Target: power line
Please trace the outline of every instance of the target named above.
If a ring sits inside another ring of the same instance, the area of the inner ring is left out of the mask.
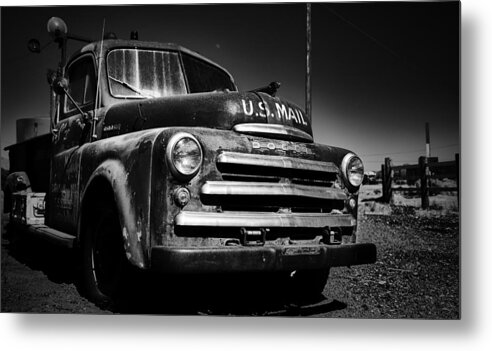
[[[414,72],[418,72],[421,74],[425,74],[428,81],[438,85],[450,88],[451,84],[447,81],[443,82],[443,78],[439,77],[436,81],[436,79],[429,80],[429,75],[433,75],[435,79],[437,77],[436,70],[430,66],[429,62],[425,62],[421,61],[417,63],[414,58],[411,62],[408,56],[402,55],[397,52],[388,45],[384,43],[375,37],[364,30],[354,23],[338,13],[338,12],[330,8],[328,10],[335,16],[353,28],[361,34],[392,55],[409,68]]]
[[[393,162],[399,162],[397,163],[404,162],[410,162],[415,163],[418,161],[415,159],[410,159],[398,160],[392,159]],[[381,160],[369,161],[364,160],[363,163],[366,164],[370,164],[368,163],[375,164],[381,164],[385,162]]]
[[[386,156],[390,154],[393,155],[400,154],[404,154],[416,152],[425,151],[425,149],[419,149],[417,150],[406,151],[396,152],[388,152],[376,154],[361,154],[360,156],[368,157],[373,156]]]
[[[359,154],[359,156],[367,157],[378,156],[398,155],[403,154],[407,154],[417,152],[421,152],[425,151],[425,147],[417,150],[402,151],[394,152],[389,152],[373,154]],[[435,147],[431,147],[431,150],[434,150],[447,148],[457,146],[459,146],[459,144],[451,144],[447,145],[439,146]]]
[[[387,51],[396,58],[404,61],[401,56],[389,47],[365,31],[363,30],[355,24],[344,17],[332,9],[329,9],[330,13],[331,12],[337,17],[354,28],[359,32],[381,47]]]
[[[431,150],[440,149],[451,147],[458,146],[461,144],[451,144],[449,145],[442,146],[436,147],[431,147]]]

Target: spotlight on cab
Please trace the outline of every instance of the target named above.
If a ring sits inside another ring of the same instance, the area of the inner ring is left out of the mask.
[[[68,32],[68,29],[66,24],[61,18],[55,17],[51,17],[53,18],[50,18],[47,24],[47,30],[51,37],[55,40],[63,38],[65,38]]]

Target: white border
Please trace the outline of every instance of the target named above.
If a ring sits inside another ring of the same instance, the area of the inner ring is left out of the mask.
[[[464,0],[462,4],[462,182],[462,321],[364,320],[253,318],[122,316],[44,315],[0,314],[0,347],[5,350],[96,350],[101,349],[136,350],[164,349],[247,350],[265,349],[274,350],[303,350],[309,348],[325,349],[362,350],[478,350],[491,349],[492,337],[488,323],[492,317],[491,260],[492,237],[489,227],[491,193],[488,179],[491,173],[490,138],[492,114],[490,103],[492,91],[490,86],[492,61],[491,48],[492,26],[490,1]],[[18,1],[9,5],[34,5],[42,3],[37,1]],[[109,2],[87,1],[83,4],[100,4]],[[61,1],[52,1],[51,4],[67,4]]]

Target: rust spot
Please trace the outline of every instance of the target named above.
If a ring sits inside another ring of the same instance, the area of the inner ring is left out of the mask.
[[[137,219],[136,230],[137,240],[140,244],[141,241],[142,235],[142,223],[140,219],[138,221]]]
[[[126,227],[124,227],[123,230],[123,236],[125,239],[125,241],[127,241],[129,236]]]

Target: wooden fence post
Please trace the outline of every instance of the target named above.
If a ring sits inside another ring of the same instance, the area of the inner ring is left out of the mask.
[[[419,159],[420,180],[421,182],[420,188],[421,194],[421,205],[422,209],[427,209],[429,206],[429,191],[428,187],[427,170],[428,165],[427,164],[427,157],[423,156],[420,156]]]
[[[385,199],[385,185],[384,187],[385,181],[385,166],[383,163],[381,166],[381,172],[382,190],[382,200],[384,203]]]
[[[392,163],[390,158],[385,158],[385,162],[382,166],[383,196],[383,202],[387,203],[391,203],[392,201],[392,188],[393,178]]]
[[[457,194],[458,202],[458,208],[459,210],[460,200],[460,157],[458,153],[455,154],[456,173]]]

